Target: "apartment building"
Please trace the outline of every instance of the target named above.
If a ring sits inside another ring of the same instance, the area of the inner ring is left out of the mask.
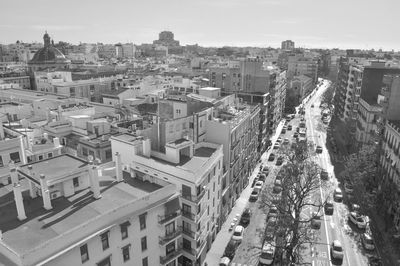
[[[293,50],[295,47],[295,42],[294,42],[290,40],[285,40],[287,41],[282,41],[281,45],[281,49],[284,50]]]
[[[312,91],[314,87],[314,82],[313,84],[312,78],[309,77],[304,75],[299,75],[301,76],[294,76],[293,79],[288,82],[288,85],[286,93],[286,100],[290,101],[290,103],[294,106],[296,106],[300,104],[305,97],[309,95]]]
[[[354,61],[350,59],[341,58],[339,64],[339,68],[337,84],[337,88],[335,96],[335,111],[338,117],[343,121],[353,120],[354,121],[357,117],[359,99],[361,92],[362,79],[363,79],[364,64],[359,64],[359,61]]]
[[[95,265],[99,266],[122,265],[177,265],[177,258],[181,253],[181,230],[179,225],[181,217],[179,208],[180,203],[175,186],[165,181],[159,184],[131,177],[122,171],[119,155],[115,155],[115,162],[104,165],[98,165],[67,155],[62,155],[16,168],[13,164],[9,165],[11,178],[14,185],[12,193],[16,203],[2,204],[2,216],[0,220],[2,231],[2,241],[0,241],[0,251],[3,263],[7,265]],[[21,190],[21,182],[27,182],[29,187],[27,196]]]
[[[223,144],[223,160],[222,193],[221,194],[222,200],[221,219],[224,221],[234,205],[234,203],[249,182],[248,178],[255,166],[259,157],[257,150],[259,143],[258,141],[260,117],[260,108],[257,104],[253,106],[245,104],[241,104],[237,98],[234,103],[226,104],[215,110],[212,119],[206,121],[206,141]]]
[[[380,158],[380,167],[383,173],[381,182],[380,187],[386,187],[390,189],[390,192],[386,191],[385,193],[389,193],[394,197],[389,201],[385,202],[388,211],[395,227],[400,232],[400,197],[399,199],[400,191],[400,120],[386,120],[384,128],[384,132],[383,141],[381,146],[382,150]]]
[[[288,60],[287,79],[291,80],[294,76],[304,75],[308,76],[312,78],[314,85],[318,80],[318,60],[314,58],[307,57],[303,54],[295,54],[293,55],[289,55]]]
[[[11,84],[15,86],[17,88],[30,90],[31,89],[30,78],[29,76],[16,76],[12,77],[0,77],[0,83]]]
[[[357,118],[358,122],[357,121],[356,140],[362,143],[376,142],[379,136],[377,134],[379,125],[378,120],[382,113],[381,100],[389,97],[382,98],[381,94],[382,92],[382,87],[385,87],[384,79],[385,75],[392,74],[400,74],[400,68],[390,67],[388,66],[387,62],[380,62],[372,61],[370,66],[366,66],[364,67],[360,98],[358,108],[359,114]]]
[[[196,144],[185,136],[181,130],[181,137],[167,143],[161,151],[153,150],[150,139],[126,134],[111,137],[112,150],[121,154],[122,167],[134,178],[148,182],[154,182],[158,183],[169,182],[175,184],[181,197],[182,229],[182,254],[179,258],[180,265],[202,265],[207,252],[219,229],[221,190],[223,167],[223,156],[222,145],[208,142],[200,142]]]

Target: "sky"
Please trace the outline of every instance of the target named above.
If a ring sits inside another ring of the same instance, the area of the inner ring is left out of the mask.
[[[292,39],[297,47],[316,48],[371,49],[400,50],[399,20],[400,0],[394,0],[222,0],[92,0],[70,0],[66,1],[52,0],[2,0],[0,22],[0,43],[4,44],[16,42],[18,40],[25,42],[43,42],[42,37],[46,29],[55,42],[64,41],[75,44],[82,43],[120,43],[132,42],[136,44],[149,43],[157,39],[160,31],[167,30],[172,31],[181,45],[194,44],[205,46],[240,46],[279,47],[282,40]]]

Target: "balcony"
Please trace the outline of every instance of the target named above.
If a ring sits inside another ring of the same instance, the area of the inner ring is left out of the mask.
[[[193,213],[186,211],[182,210],[182,216],[189,219],[193,221],[195,221],[196,217]]]
[[[191,229],[183,228],[182,229],[182,233],[187,236],[193,239],[196,239],[196,232],[192,231]]]
[[[163,245],[180,236],[182,232],[181,226],[180,228],[179,226],[176,230],[168,234],[164,234],[166,235],[162,237],[159,237],[159,244],[162,245]]]
[[[164,224],[170,221],[179,216],[181,212],[179,211],[181,210],[178,210],[174,212],[166,215],[158,215],[158,220],[159,224],[163,225]]]
[[[196,250],[190,247],[183,246],[182,250],[189,253],[190,254],[196,257]]]
[[[182,247],[180,244],[173,252],[171,252],[165,256],[160,256],[160,264],[163,265],[167,264],[169,262],[173,259],[180,255],[181,255]]]
[[[192,202],[193,203],[197,204],[203,197],[205,194],[205,189],[203,189],[200,193],[200,194],[196,196],[196,195],[187,194],[183,194],[181,190],[181,192],[182,198]]]
[[[207,208],[202,208],[202,209],[199,214],[196,215],[197,220],[200,220],[206,211]]]

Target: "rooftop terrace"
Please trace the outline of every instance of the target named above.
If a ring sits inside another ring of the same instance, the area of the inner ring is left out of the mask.
[[[63,197],[52,200],[53,209],[47,212],[43,207],[43,200],[39,197],[31,200],[26,190],[24,193],[24,202],[27,218],[24,222],[17,219],[17,214],[14,202],[9,200],[13,196],[7,195],[13,192],[3,194],[0,198],[0,226],[3,233],[3,244],[21,256],[27,253],[32,253],[35,248],[46,244],[51,246],[51,243],[60,237],[65,237],[71,232],[75,232],[80,229],[85,230],[76,235],[81,238],[69,240],[74,243],[83,237],[92,230],[98,230],[98,228],[92,228],[95,221],[104,221],[107,215],[111,215],[112,219],[124,218],[116,214],[118,209],[125,208],[126,205],[136,201],[161,188],[161,186],[124,176],[125,182],[117,183],[114,178],[107,176],[99,176],[100,189],[102,197],[96,201],[89,189],[83,190],[68,198]],[[63,245],[68,246],[68,242],[63,242]]]

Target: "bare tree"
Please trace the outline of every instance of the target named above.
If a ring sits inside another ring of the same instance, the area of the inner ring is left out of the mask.
[[[316,232],[311,226],[312,212],[321,213],[327,199],[322,199],[320,195],[320,187],[325,183],[320,181],[320,167],[314,162],[309,159],[313,151],[313,145],[308,142],[300,142],[292,145],[291,149],[284,149],[284,155],[288,161],[283,165],[275,180],[281,180],[281,192],[271,187],[266,189],[262,195],[260,203],[260,207],[267,212],[272,208],[276,209],[278,213],[275,231],[277,236],[274,242],[278,250],[282,250],[282,259],[292,263],[304,263],[302,253],[302,249],[318,240]],[[267,223],[267,230],[272,230],[268,227]]]

